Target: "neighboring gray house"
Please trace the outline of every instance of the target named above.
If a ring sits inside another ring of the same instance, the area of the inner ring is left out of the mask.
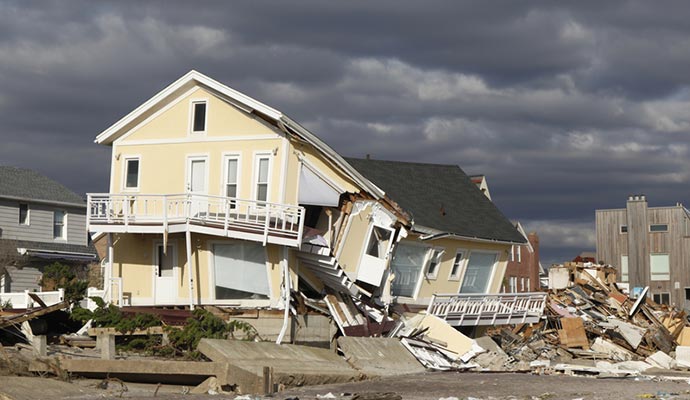
[[[16,292],[26,290],[39,290],[40,268],[56,260],[73,265],[80,265],[97,260],[96,252],[89,240],[86,228],[86,204],[82,198],[59,183],[31,170],[0,165],[0,292]]]
[[[649,286],[649,296],[659,303],[672,304],[690,309],[690,212],[679,203],[674,206],[662,207],[649,207],[645,195],[635,195],[628,198],[625,209],[596,210],[596,259],[619,268],[618,281],[629,283],[630,289]]]

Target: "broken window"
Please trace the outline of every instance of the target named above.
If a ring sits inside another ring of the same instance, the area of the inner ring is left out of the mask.
[[[489,282],[493,271],[497,256],[497,253],[471,252],[468,264],[462,283],[460,290],[460,293],[486,293],[488,288]]]
[[[391,231],[382,227],[374,226],[370,235],[368,244],[366,250],[366,254],[375,257],[382,259],[386,257],[386,254],[388,250],[391,237]]]
[[[243,299],[268,299],[270,294],[266,264],[266,257],[265,248],[259,243],[241,243],[219,244],[213,245],[214,274],[215,284],[215,300]]]
[[[414,297],[418,283],[425,260],[428,249],[429,248],[400,243],[397,246],[391,262],[391,269],[395,276],[391,284],[391,294],[395,296],[410,297]]]
[[[429,279],[436,279],[438,274],[438,270],[440,269],[441,257],[443,253],[443,250],[437,249],[432,250],[432,251],[427,270],[426,277]]]
[[[458,252],[455,257],[452,268],[450,273],[449,280],[459,280],[460,276],[461,268],[464,257],[464,253],[462,252]]]

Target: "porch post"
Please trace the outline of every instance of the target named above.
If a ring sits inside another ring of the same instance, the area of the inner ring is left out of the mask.
[[[106,265],[106,270],[104,274],[103,281],[103,287],[104,291],[108,296],[107,301],[112,302],[113,297],[112,292],[112,285],[111,281],[113,272],[113,266],[114,250],[113,246],[112,233],[108,232],[107,235],[107,241],[108,251],[107,255],[108,261]],[[122,307],[122,304],[118,304],[118,306]]]
[[[192,276],[192,270],[193,272],[192,263],[191,233],[188,226],[185,233],[186,241],[187,267],[188,276],[189,296],[189,302],[190,310],[194,310],[194,280]]]
[[[282,253],[283,253],[281,262],[283,269],[283,273],[284,281],[283,285],[284,305],[284,318],[283,325],[276,341],[277,344],[281,344],[282,341],[287,331],[289,324],[290,299],[291,297],[291,286],[289,269],[288,262],[288,251],[287,247],[283,246]]]

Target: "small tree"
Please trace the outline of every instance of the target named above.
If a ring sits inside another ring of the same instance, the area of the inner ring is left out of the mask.
[[[39,283],[43,289],[48,291],[55,290],[59,288],[63,288],[65,293],[65,300],[75,303],[83,299],[88,285],[87,281],[79,279],[76,274],[73,267],[57,262],[55,262],[45,267],[42,277]]]

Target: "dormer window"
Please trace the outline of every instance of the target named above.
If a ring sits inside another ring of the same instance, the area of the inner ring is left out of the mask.
[[[192,133],[198,134],[207,132],[206,131],[207,101],[192,101],[192,124],[191,128]]]

